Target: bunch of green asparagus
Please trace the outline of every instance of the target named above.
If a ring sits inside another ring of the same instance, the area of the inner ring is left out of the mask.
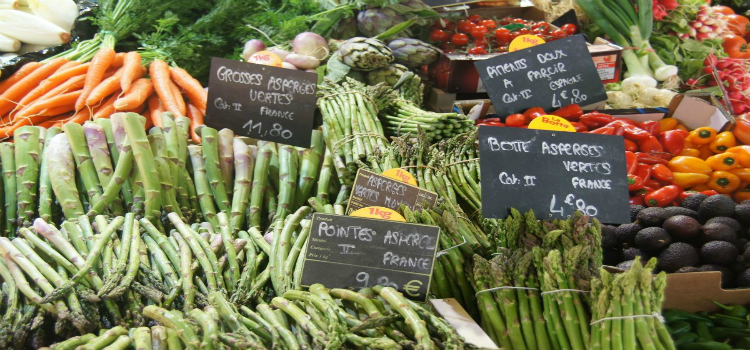
[[[673,341],[666,326],[660,318],[666,283],[666,274],[662,272],[655,276],[653,274],[657,259],[651,259],[645,266],[641,265],[640,259],[636,259],[630,269],[614,276],[604,269],[600,270],[600,278],[592,280],[591,286],[591,298],[594,303],[591,308],[593,317],[591,342],[589,348],[593,350],[606,349],[643,349],[656,350],[660,349],[671,350],[676,349]]]
[[[415,135],[422,131],[430,142],[433,142],[449,138],[459,134],[465,133],[475,129],[474,122],[469,119],[464,115],[457,113],[442,113],[426,111],[422,109],[411,101],[397,97],[395,94],[388,102],[379,114],[386,134],[390,136],[398,136],[411,134]]]

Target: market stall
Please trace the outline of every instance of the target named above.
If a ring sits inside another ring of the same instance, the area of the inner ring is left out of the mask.
[[[449,1],[435,0],[287,0],[151,1],[0,0],[0,318],[0,349],[537,349],[541,350],[632,349],[749,349],[750,343],[750,121],[749,23],[742,3],[710,4],[702,0]]]

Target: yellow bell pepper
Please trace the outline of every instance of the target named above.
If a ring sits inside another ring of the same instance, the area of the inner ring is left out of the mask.
[[[744,145],[740,145],[727,149],[727,153],[734,153],[737,160],[739,164],[743,167],[750,168],[750,146]]]
[[[714,140],[716,136],[717,132],[716,130],[710,127],[702,127],[691,131],[688,138],[693,144],[698,145],[708,144]]]
[[[711,189],[708,185],[704,183],[705,184],[701,184],[691,187],[690,190],[693,191],[700,192],[708,190],[712,190]]]
[[[674,172],[693,173],[697,173],[701,174],[710,175],[713,171],[709,165],[702,159],[696,157],[678,156],[668,162],[668,168]]]
[[[686,148],[681,151],[681,152],[676,155],[679,156],[683,156],[698,157],[700,156],[700,152],[698,149],[692,148]]]
[[[714,170],[728,170],[736,168],[739,166],[738,162],[735,157],[734,153],[720,153],[707,158],[706,163]]]
[[[728,149],[735,146],[737,142],[734,134],[730,131],[729,131],[719,133],[709,145],[711,149],[715,153],[719,153],[724,152]]]
[[[707,184],[710,188],[718,192],[723,194],[727,194],[733,192],[739,188],[741,182],[739,177],[727,171],[714,171],[710,176],[710,178]]]
[[[675,128],[675,130],[678,130],[689,131],[684,125],[680,124],[678,124]]]
[[[677,119],[671,118],[664,118],[659,121],[660,125],[660,131],[662,132],[666,131],[673,130],[677,127],[678,123]]]
[[[697,145],[694,145],[693,143],[689,141],[689,137],[685,139],[685,144],[684,148],[697,149]]]
[[[709,180],[710,176],[705,174],[695,173],[673,172],[674,179],[673,182],[679,186],[684,189],[690,188],[694,186],[706,183]]]
[[[702,159],[706,159],[711,156],[715,154],[710,148],[709,144],[705,144],[698,147],[699,152],[699,156],[698,157]]]
[[[728,171],[735,175],[739,177],[742,181],[750,183],[750,168],[735,168]]]

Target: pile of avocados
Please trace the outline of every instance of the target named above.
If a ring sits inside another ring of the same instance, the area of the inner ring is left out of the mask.
[[[605,264],[627,269],[637,257],[645,261],[655,256],[658,261],[658,270],[673,273],[712,271],[720,271],[722,275],[722,288],[750,288],[750,199],[737,205],[730,197],[723,195],[708,196],[698,193],[685,198],[680,205],[665,208],[631,205],[631,223],[618,226],[603,225],[602,230],[602,243]]]

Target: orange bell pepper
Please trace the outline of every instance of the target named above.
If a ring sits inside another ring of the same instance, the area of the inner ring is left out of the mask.
[[[681,151],[681,152],[676,155],[679,156],[683,156],[698,157],[700,156],[700,152],[698,149],[692,148],[686,148]]]
[[[710,175],[713,171],[709,165],[702,159],[696,157],[678,156],[668,162],[668,166],[673,172],[692,173],[697,173],[701,174]]]
[[[709,175],[697,173],[673,172],[673,182],[679,186],[684,189],[691,188],[698,185],[704,184],[710,179]]]
[[[728,170],[733,169],[739,166],[738,162],[735,157],[734,153],[720,153],[707,158],[706,163],[714,170]]]
[[[679,130],[688,131],[686,127],[684,125],[680,124],[678,124],[675,128],[675,130]]]
[[[743,167],[750,168],[750,146],[744,145],[740,145],[727,149],[727,153],[734,153],[737,160],[739,164]]]
[[[727,171],[714,171],[710,176],[710,178],[707,184],[709,188],[715,190],[720,193],[727,194],[733,192],[739,188],[741,182],[739,177]]]
[[[728,171],[735,175],[739,177],[742,181],[750,182],[750,168],[735,168]]]
[[[750,200],[750,182],[742,182],[739,187],[737,191],[736,190],[732,196],[736,203],[740,203],[745,200]]]
[[[660,125],[660,131],[662,132],[666,131],[673,130],[677,127],[678,123],[677,119],[671,118],[664,118],[659,121]]]
[[[716,136],[717,132],[716,130],[710,127],[702,127],[694,130],[690,132],[689,138],[690,142],[696,145],[701,145],[708,144],[714,140]]]
[[[744,144],[750,144],[750,119],[749,121],[750,116],[746,113],[736,117],[735,120],[735,124],[733,130],[734,135],[737,140]]]
[[[733,133],[729,131],[721,132],[721,133],[717,134],[713,141],[709,145],[711,150],[715,153],[719,153],[724,152],[728,149],[736,145],[736,139]]]
[[[706,159],[711,156],[715,154],[713,153],[715,152],[711,151],[709,144],[706,144],[699,146],[698,149],[700,153],[699,156],[699,158],[704,159]]]
[[[684,148],[693,148],[697,149],[697,145],[696,145],[689,141],[690,138],[688,133],[688,136],[685,141],[685,145]]]
[[[714,191],[705,183],[703,184],[701,184],[691,187],[690,190],[693,191],[701,192],[709,190]]]

